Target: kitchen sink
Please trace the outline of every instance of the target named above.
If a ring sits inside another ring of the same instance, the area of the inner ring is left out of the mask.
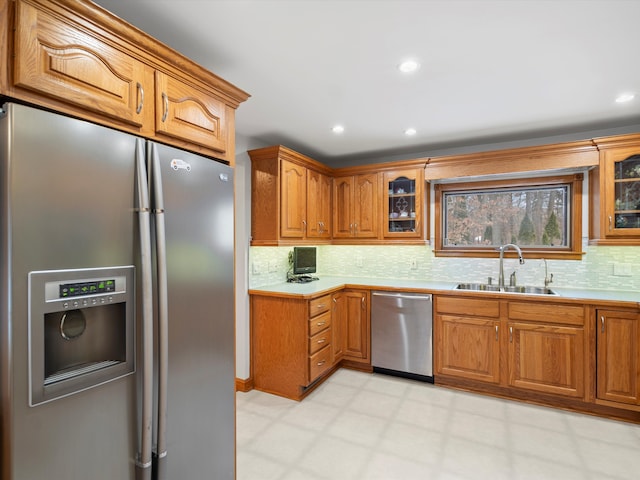
[[[538,295],[557,295],[557,293],[547,287],[525,286],[507,286],[500,288],[498,285],[481,283],[461,283],[456,286],[456,289],[464,290],[477,291],[497,292],[514,293]]]

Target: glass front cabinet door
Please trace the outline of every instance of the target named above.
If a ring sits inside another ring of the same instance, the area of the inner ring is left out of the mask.
[[[613,149],[605,151],[604,178],[605,185],[604,190],[605,197],[604,216],[604,222],[605,236],[612,237],[640,237],[640,146],[635,148]]]
[[[384,194],[385,222],[384,237],[389,238],[423,239],[425,230],[424,197],[424,171],[420,168],[412,169],[384,172]]]

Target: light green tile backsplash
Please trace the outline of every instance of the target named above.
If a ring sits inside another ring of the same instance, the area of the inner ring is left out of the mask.
[[[318,276],[325,275],[403,279],[419,279],[433,281],[472,282],[486,282],[489,275],[497,281],[498,273],[498,260],[477,258],[435,258],[430,246],[338,246],[324,245],[318,246],[317,257]],[[621,290],[640,290],[640,246],[584,246],[585,255],[582,260],[548,260],[549,273],[553,273],[553,286]],[[293,247],[251,247],[249,254],[249,284],[252,289],[285,281],[289,266],[288,255]],[[525,259],[525,265],[519,265],[517,259],[504,259],[505,278],[516,270],[517,284],[544,285],[544,265],[541,259]],[[630,276],[614,275],[614,265],[630,265]],[[416,269],[411,269],[414,260]]]

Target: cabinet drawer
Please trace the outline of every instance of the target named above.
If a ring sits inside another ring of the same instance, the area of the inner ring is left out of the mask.
[[[331,295],[325,295],[325,296],[314,299],[309,302],[309,317],[313,317],[321,313],[328,311],[330,307],[331,301]]]
[[[541,304],[537,304],[521,302],[509,302],[508,311],[508,315],[510,319],[519,320],[526,320],[557,324],[577,325],[584,326],[585,314],[584,307],[580,305],[566,305],[550,303]]]
[[[328,328],[310,338],[309,341],[309,355],[316,353],[317,351],[330,344],[331,340],[331,328]]]
[[[490,300],[455,297],[435,296],[435,308],[436,312],[469,316],[476,316],[497,318],[500,314],[500,308],[498,300]]]
[[[313,318],[309,320],[309,336],[313,336],[327,328],[331,325],[331,312],[326,312]]]
[[[331,367],[331,349],[329,345],[316,353],[309,358],[309,383],[313,382],[317,378],[323,373]]]

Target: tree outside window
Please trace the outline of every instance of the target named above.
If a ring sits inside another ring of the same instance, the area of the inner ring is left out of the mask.
[[[559,258],[556,253],[581,253],[579,217],[582,175],[562,177],[544,177],[533,179],[436,185],[436,255],[447,256],[473,256],[474,252],[481,254],[475,256],[491,256],[498,246],[508,243],[515,243],[525,250],[539,253],[533,257]]]

